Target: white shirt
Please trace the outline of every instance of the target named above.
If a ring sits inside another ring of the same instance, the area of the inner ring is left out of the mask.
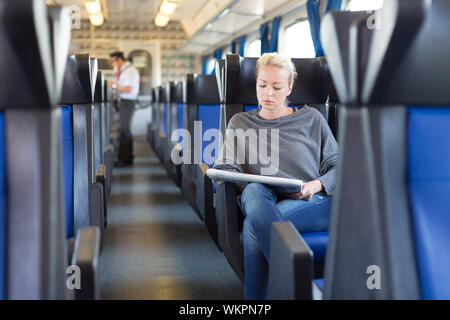
[[[130,62],[127,62],[120,68],[121,72],[120,77],[117,82],[117,85],[120,86],[131,87],[131,91],[128,93],[117,90],[118,98],[122,99],[131,100],[136,100],[138,96],[140,83],[140,77],[139,73],[136,68],[132,66]]]

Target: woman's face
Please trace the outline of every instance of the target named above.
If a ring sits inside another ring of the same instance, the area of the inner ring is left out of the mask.
[[[289,72],[281,68],[273,66],[264,66],[259,69],[257,80],[257,97],[262,108],[268,111],[274,111],[284,106],[287,96],[289,96],[293,88],[289,84]]]

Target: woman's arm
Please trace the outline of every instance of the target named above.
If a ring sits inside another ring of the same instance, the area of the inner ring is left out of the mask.
[[[318,178],[321,182],[323,186],[323,191],[330,195],[333,193],[335,184],[336,176],[336,168],[338,160],[338,145],[328,124],[325,119],[321,118],[321,159],[319,171],[320,177]]]

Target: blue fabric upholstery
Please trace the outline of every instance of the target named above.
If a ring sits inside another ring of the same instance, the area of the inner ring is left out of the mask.
[[[328,241],[328,232],[312,232],[308,233],[303,233],[302,236],[305,241],[314,253],[314,262],[317,263],[324,263],[326,254],[326,249]]]
[[[63,177],[66,223],[67,237],[70,238],[74,236],[74,213],[73,184],[74,178],[73,174],[74,166],[73,161],[74,157],[73,150],[73,121],[72,106],[63,106],[61,109],[61,124],[62,128],[61,132],[62,152]]]
[[[322,278],[320,279],[315,279],[314,282],[320,289],[321,290],[323,291],[324,283],[324,279]]]
[[[416,258],[422,295],[422,299],[450,299],[450,239],[449,235],[450,213],[450,108],[418,108],[410,107],[409,112],[408,135],[408,180],[410,201],[416,253]]]
[[[5,130],[4,113],[0,111],[0,300],[5,299],[5,283],[6,277],[5,273],[6,255],[6,225],[7,207],[6,203],[7,197],[7,187],[6,160],[6,153]]]
[[[184,119],[184,105],[183,103],[179,103],[178,105],[177,120],[177,127],[178,129],[182,129],[184,126],[183,117]]]
[[[202,148],[201,147],[199,158],[211,168],[213,165],[213,163],[207,163],[203,158],[203,152],[207,146],[213,142],[211,141],[203,141],[203,136],[206,131],[210,129],[214,129],[219,130],[220,126],[220,105],[218,104],[216,105],[198,105],[198,119],[202,124],[202,130],[201,137],[199,137]],[[218,146],[219,140],[214,141],[216,147],[212,155],[215,159],[218,155]]]
[[[254,109],[256,109],[259,107],[256,105],[244,105],[244,112],[246,112],[250,111]]]

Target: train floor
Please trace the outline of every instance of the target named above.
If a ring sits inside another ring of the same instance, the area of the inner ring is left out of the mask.
[[[165,170],[143,137],[135,137],[135,161],[133,167],[115,168],[112,183],[112,191],[108,201],[108,226],[105,231],[104,245],[99,264],[100,273],[101,299],[153,299],[157,300],[202,299],[242,299],[244,294],[242,284],[212,240],[202,222],[184,199],[180,190],[167,175]]]

